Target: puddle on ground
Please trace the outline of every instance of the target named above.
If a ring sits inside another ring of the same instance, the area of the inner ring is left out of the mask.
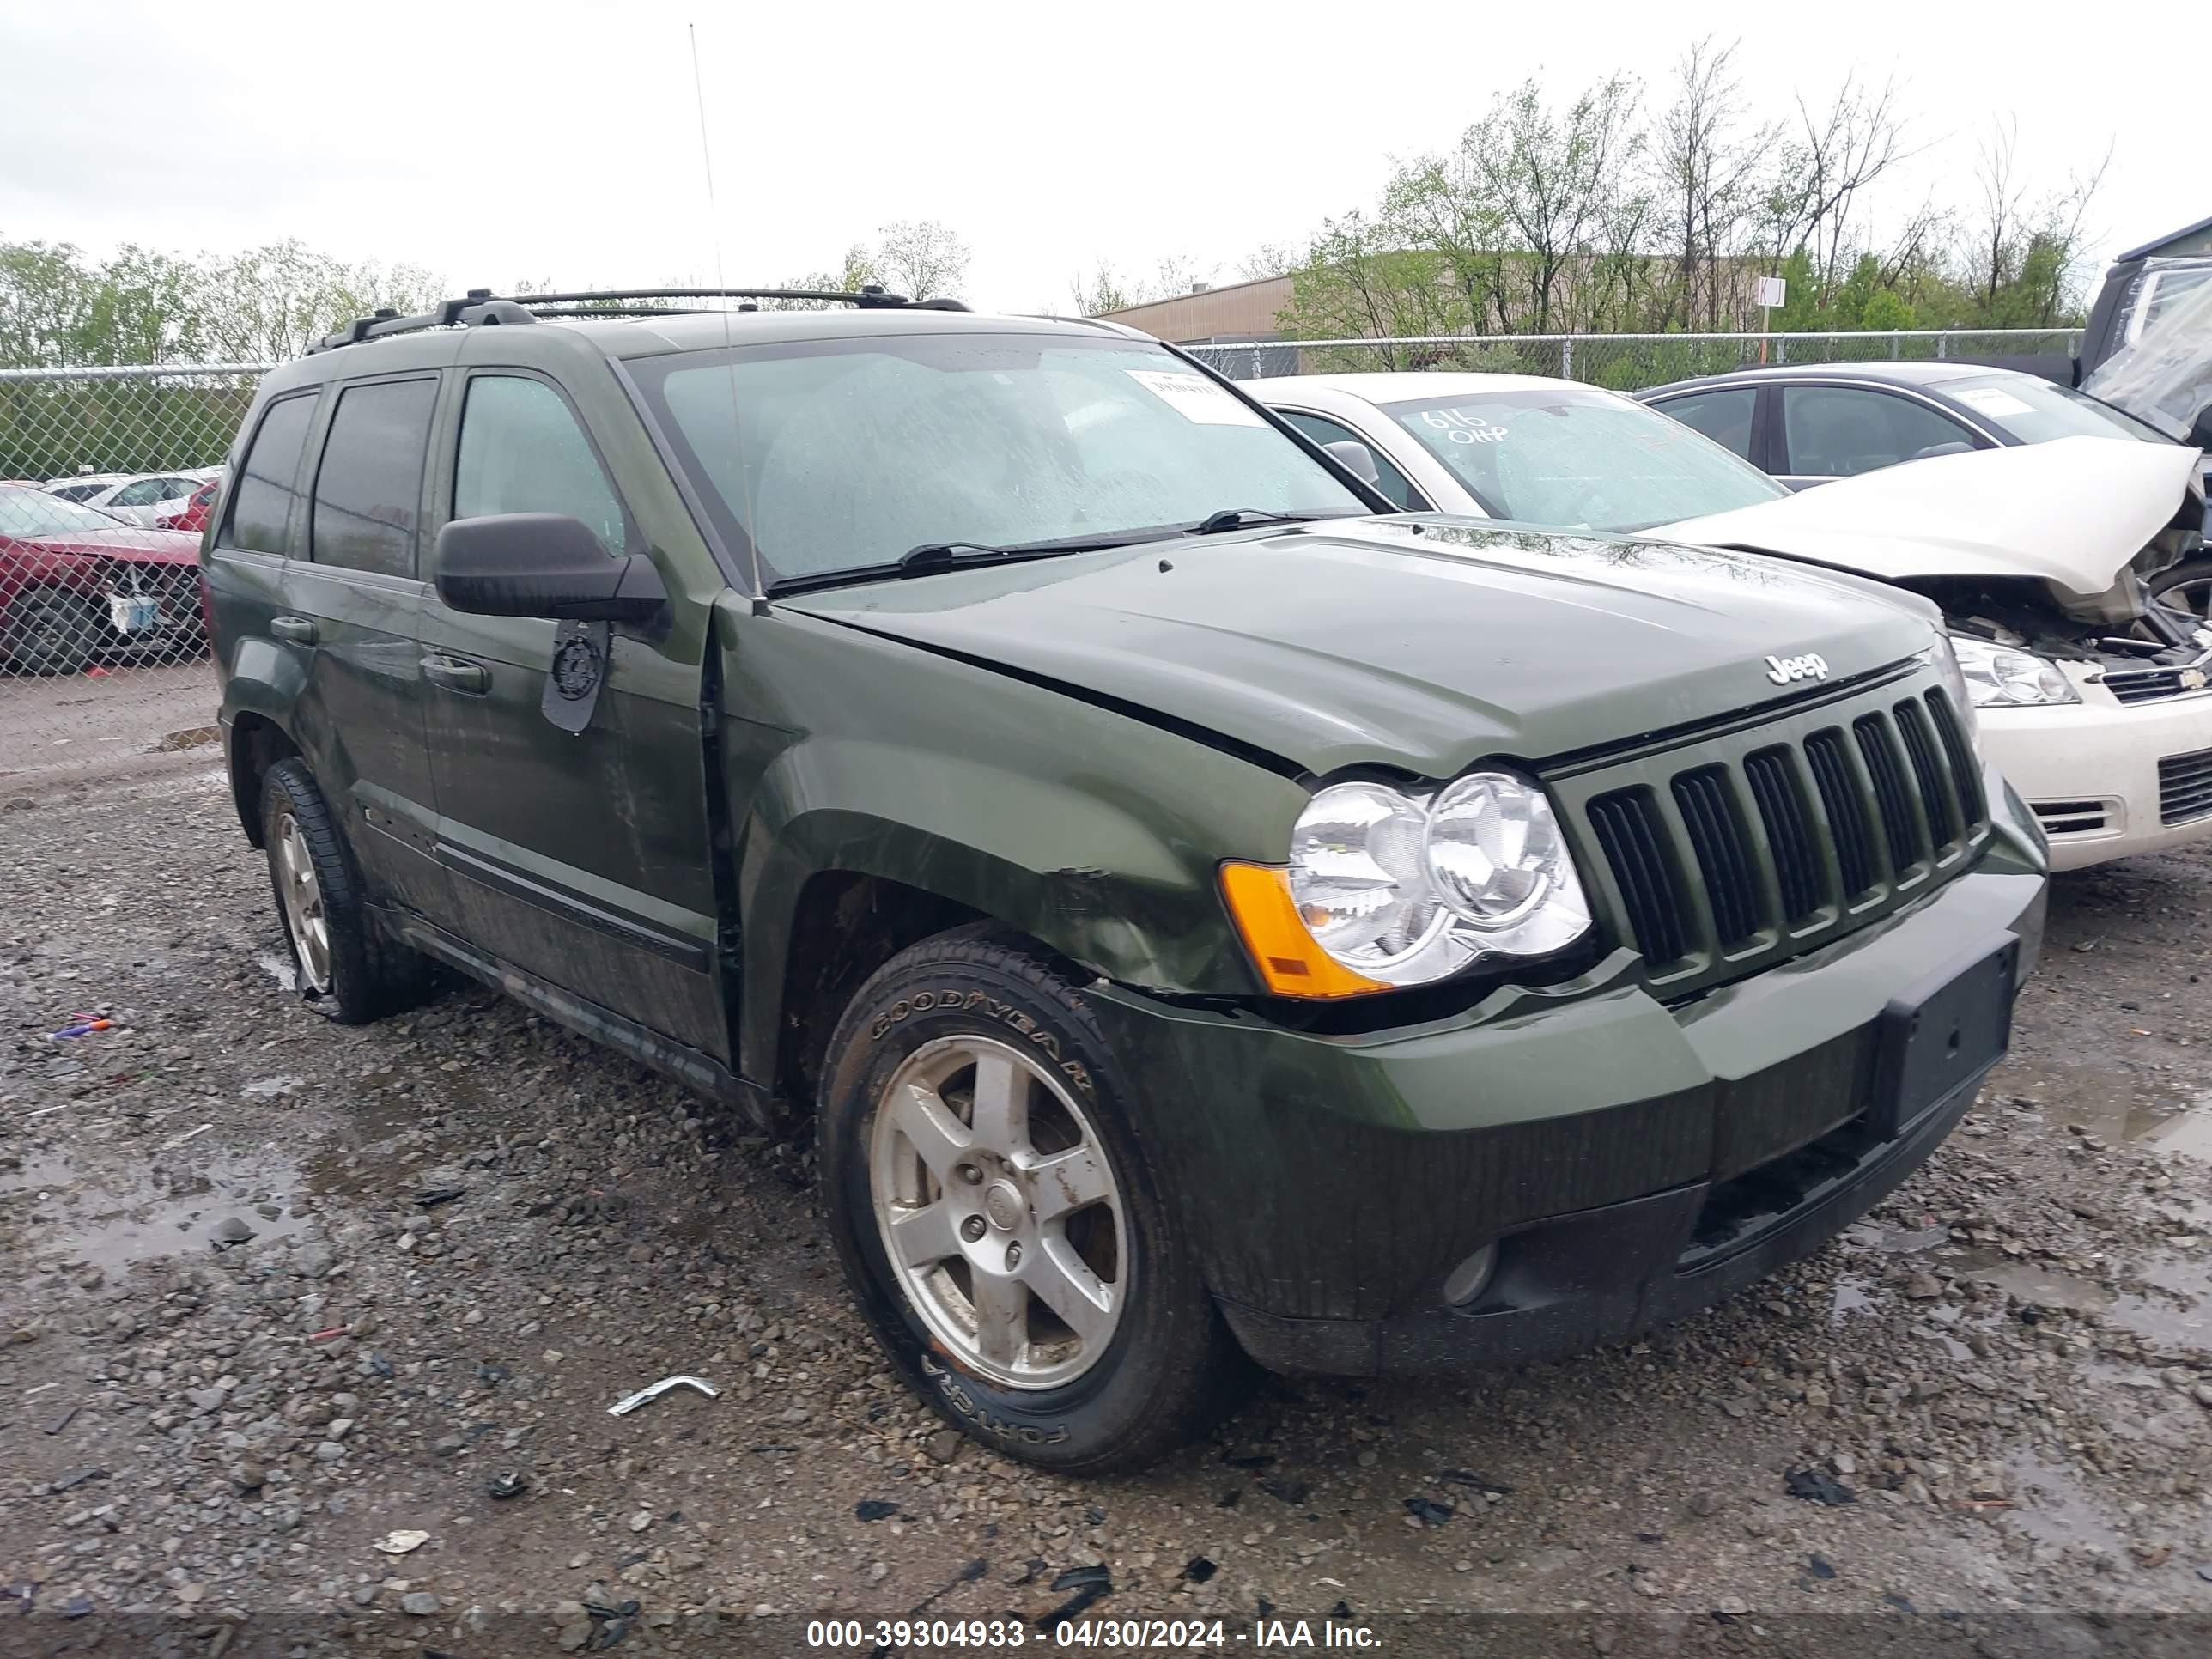
[[[1961,1277],[1999,1289],[2025,1303],[2094,1315],[2164,1347],[2212,1349],[2212,1262],[2202,1257],[2164,1256],[2155,1258],[2135,1273],[2154,1288],[2148,1293],[2118,1293],[2078,1275],[2008,1258],[1994,1250],[1960,1250],[1947,1261]]]
[[[2116,1554],[2124,1547],[2120,1531],[2105,1521],[2081,1478],[2021,1446],[2008,1454],[2002,1463],[2011,1484],[2014,1506],[2002,1511],[2005,1522],[2043,1545],[2057,1550],[2072,1546],[2092,1546]]]
[[[1959,1249],[1944,1260],[1960,1277],[2003,1291],[2025,1303],[2085,1313],[2100,1313],[2112,1305],[2115,1294],[2094,1282],[2071,1273],[2019,1261],[1990,1249]]]
[[[293,1206],[302,1188],[296,1173],[275,1156],[252,1159],[215,1154],[193,1157],[173,1168],[106,1169],[92,1176],[77,1171],[65,1155],[40,1153],[0,1174],[0,1194],[30,1259],[46,1265],[94,1266],[112,1270],[149,1260],[214,1250],[213,1230],[234,1216],[255,1231],[249,1250],[296,1234],[307,1224]],[[259,1213],[264,1206],[279,1210],[274,1218]]]
[[[2105,1316],[2111,1322],[2166,1347],[2212,1350],[2212,1263],[2202,1258],[2160,1257],[2142,1270],[2140,1276],[2154,1288],[2154,1294],[2128,1293],[2117,1297]]]
[[[2080,1127],[2112,1142],[2127,1142],[2212,1163],[2212,1091],[2190,1091],[2157,1079],[2107,1067],[2045,1064],[2019,1093],[2058,1123]]]

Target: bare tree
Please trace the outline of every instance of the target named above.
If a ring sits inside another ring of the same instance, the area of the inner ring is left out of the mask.
[[[2089,173],[2073,175],[2064,186],[2033,198],[2017,171],[2017,118],[1997,119],[1978,146],[1975,174],[1981,193],[1981,219],[1970,234],[1965,276],[1971,284],[1983,321],[1990,325],[2049,325],[2061,315],[2079,281],[2087,212],[2110,163],[2110,147]]]
[[[311,343],[344,324],[386,306],[408,314],[427,311],[446,295],[447,285],[419,267],[346,262],[288,240],[211,262],[203,267],[209,302],[199,322],[200,340],[210,355],[223,361],[279,361],[298,356]]]
[[[963,283],[970,259],[970,252],[962,238],[950,228],[934,220],[900,221],[880,228],[879,242],[872,256],[872,265],[887,287],[916,300],[945,296]]]
[[[1159,260],[1154,276],[1149,280],[1123,279],[1109,262],[1101,259],[1088,279],[1079,273],[1070,284],[1079,315],[1093,316],[1135,306],[1149,304],[1201,290],[1212,281],[1218,266],[1203,264],[1187,253],[1168,256]]]
[[[1772,123],[1747,124],[1743,91],[1733,64],[1741,41],[1717,46],[1710,35],[1692,44],[1674,65],[1673,100],[1658,118],[1652,139],[1652,167],[1661,199],[1656,228],[1662,228],[1674,252],[1677,290],[1667,307],[1667,318],[1717,330],[1723,325],[1723,302],[1735,285],[1723,276],[1743,250],[1749,225],[1764,191],[1765,173],[1779,131]]]
[[[1640,89],[1632,79],[1616,74],[1581,94],[1562,115],[1547,107],[1535,80],[1496,100],[1488,113],[1467,131],[1460,145],[1471,174],[1502,216],[1522,258],[1510,263],[1528,300],[1525,325],[1543,332],[1573,318],[1554,314],[1571,296],[1576,262],[1587,257],[1615,191],[1642,150],[1644,137],[1635,124]]]
[[[1873,89],[1848,76],[1826,108],[1817,112],[1798,95],[1795,135],[1779,146],[1764,206],[1771,254],[1777,261],[1801,250],[1808,252],[1821,296],[1832,290],[1854,253],[1852,213],[1878,179],[1912,152],[1905,148],[1900,94],[1893,79]]]

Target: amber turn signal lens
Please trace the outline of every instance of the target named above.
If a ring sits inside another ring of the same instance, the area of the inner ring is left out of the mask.
[[[1344,998],[1390,989],[1391,986],[1349,969],[1329,957],[1304,925],[1297,913],[1286,871],[1279,867],[1231,861],[1221,866],[1220,878],[1224,901],[1253,963],[1268,989],[1277,994],[1310,999]]]

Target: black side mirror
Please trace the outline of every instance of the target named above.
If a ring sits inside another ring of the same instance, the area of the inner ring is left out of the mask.
[[[2212,452],[2212,404],[2209,404],[2197,414],[2187,441],[2201,449]]]
[[[436,587],[441,599],[453,610],[471,614],[647,624],[658,617],[667,604],[667,592],[650,560],[641,555],[612,557],[581,520],[560,514],[492,514],[448,522],[438,535]]]

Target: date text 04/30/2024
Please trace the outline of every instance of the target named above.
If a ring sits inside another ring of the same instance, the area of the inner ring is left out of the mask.
[[[1364,1626],[1343,1621],[1267,1619],[1237,1626],[1222,1620],[1125,1619],[1063,1620],[1035,1630],[1016,1620],[835,1620],[810,1621],[805,1633],[808,1647],[915,1652],[1011,1650],[1030,1646],[1109,1651],[1325,1649],[1378,1650],[1382,1644],[1376,1633]]]

